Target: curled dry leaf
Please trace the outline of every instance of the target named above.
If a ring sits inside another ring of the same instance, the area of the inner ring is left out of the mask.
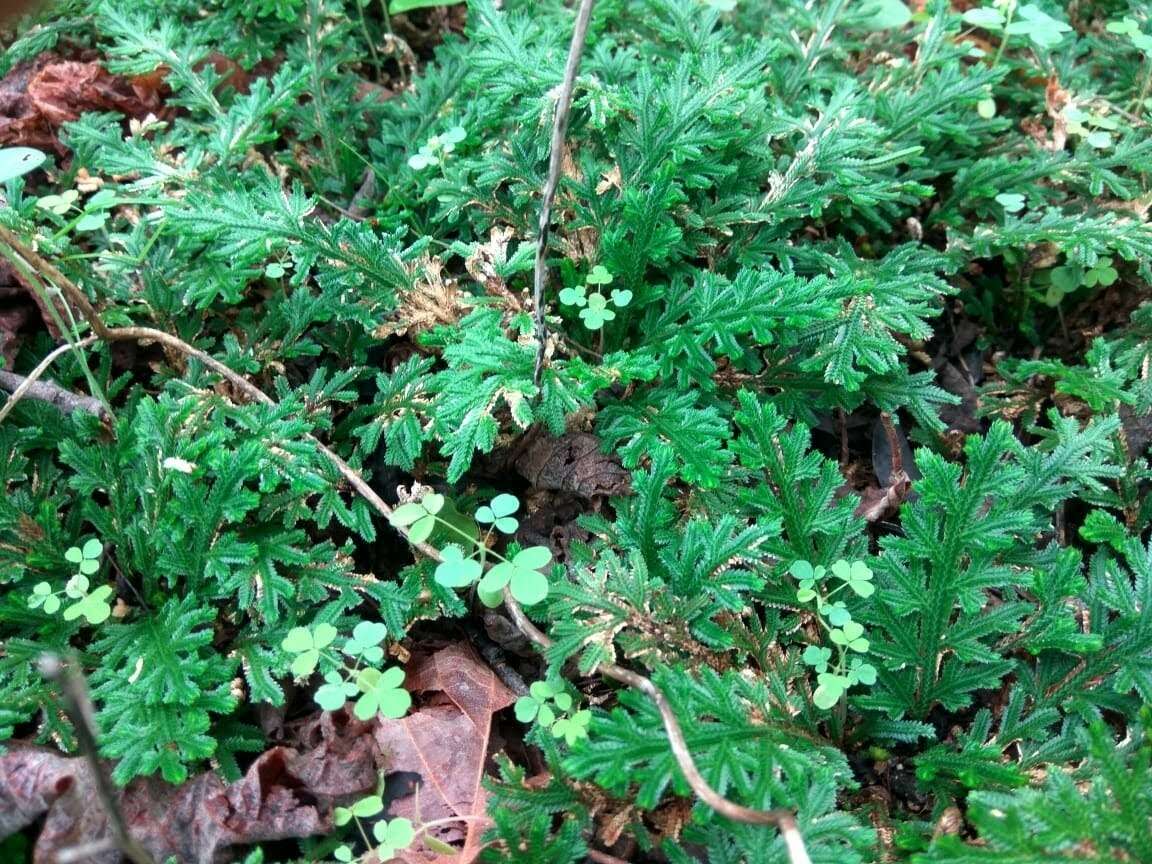
[[[586,499],[602,496],[624,494],[630,490],[630,476],[614,455],[601,452],[601,442],[594,434],[583,432],[569,432],[557,438],[542,434],[526,437],[521,451],[515,458],[515,469],[537,489],[572,492]]]
[[[137,780],[121,791],[120,806],[131,834],[157,861],[176,860],[190,864],[209,864],[226,859],[228,847],[280,839],[304,837],[330,829],[320,801],[299,777],[313,757],[280,746],[261,754],[242,779],[228,786],[213,772],[202,773],[179,787],[155,779]],[[98,803],[91,771],[85,759],[68,757],[43,748],[15,749],[0,757],[0,840],[44,817],[44,823],[35,844],[34,861],[53,862],[61,851],[111,836],[106,815]],[[121,857],[115,850],[86,859],[96,864],[115,864]]]
[[[130,79],[107,72],[99,63],[61,60],[51,55],[42,55],[34,60],[16,65],[0,83],[0,144],[14,144],[66,152],[57,135],[60,126],[89,111],[112,111],[135,117],[142,117],[160,108],[159,81],[153,78]]]

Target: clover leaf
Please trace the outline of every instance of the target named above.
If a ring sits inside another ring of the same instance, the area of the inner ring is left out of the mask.
[[[389,518],[391,525],[401,529],[406,528],[409,541],[413,543],[422,543],[428,539],[436,525],[436,514],[442,510],[445,504],[445,496],[435,493],[429,493],[417,502],[408,502],[395,508]]]
[[[111,607],[108,601],[113,592],[112,586],[102,585],[89,594],[78,602],[68,607],[64,613],[64,619],[70,621],[82,616],[91,625],[97,625],[108,619],[111,613]]]
[[[592,715],[590,710],[584,709],[576,712],[570,717],[561,718],[551,725],[551,734],[557,738],[563,737],[568,745],[572,746],[578,741],[588,737],[588,729]]]
[[[1034,4],[1027,4],[1019,7],[1017,11],[1017,18],[1005,28],[1005,33],[1009,35],[1021,34],[1027,36],[1038,48],[1051,48],[1063,40],[1065,34],[1072,31],[1071,26],[1050,16]]]
[[[868,685],[874,684],[877,679],[877,672],[873,665],[863,661],[859,658],[854,658],[850,663],[847,677],[852,685],[858,683]]]
[[[380,644],[385,638],[387,634],[387,628],[383,623],[362,621],[355,626],[352,636],[345,645],[344,652],[350,656],[362,658],[367,663],[378,663],[383,657],[383,649]]]
[[[475,516],[476,521],[482,524],[493,524],[496,529],[506,534],[513,534],[517,529],[520,523],[511,514],[515,513],[521,504],[515,496],[506,493],[495,496],[490,503],[477,509]]]
[[[546,547],[536,546],[526,548],[515,555],[511,561],[503,561],[491,568],[481,581],[478,587],[483,593],[481,599],[497,595],[505,586],[509,586],[512,596],[519,602],[526,605],[531,605],[544,599],[548,593],[547,577],[538,570],[551,562],[551,552]]]
[[[358,690],[355,684],[344,679],[343,675],[337,670],[330,670],[324,677],[326,683],[319,687],[314,696],[314,700],[319,707],[328,711],[335,711],[343,708],[347,700],[355,696]]]
[[[598,286],[610,284],[613,280],[613,276],[603,265],[597,264],[591,270],[586,278],[586,283]]]
[[[805,664],[813,667],[818,673],[827,671],[832,655],[832,650],[825,647],[814,645],[809,645],[805,649],[802,655],[802,659]]]
[[[61,602],[58,596],[53,592],[50,583],[41,581],[34,586],[32,595],[28,599],[29,608],[42,608],[48,614],[53,614],[59,610]]]
[[[380,861],[387,861],[395,857],[399,851],[410,846],[415,838],[415,830],[411,821],[405,818],[401,817],[388,821],[380,820],[373,825],[373,835],[380,844],[376,851],[377,856]]]
[[[818,685],[813,694],[813,703],[818,707],[824,709],[832,708],[840,699],[850,684],[848,678],[831,672],[824,672],[817,675]]]
[[[865,563],[860,561],[851,562],[840,560],[831,565],[831,571],[833,575],[845,583],[847,587],[861,598],[867,598],[874,593],[875,587],[872,583],[873,573]]]
[[[869,641],[863,637],[864,629],[862,625],[854,621],[848,621],[842,627],[831,630],[830,637],[833,643],[845,646],[850,649],[862,653],[867,651],[869,647]]]
[[[319,623],[314,628],[298,627],[291,629],[280,645],[284,650],[297,655],[289,667],[294,676],[301,678],[308,676],[314,671],[319,661],[322,650],[331,645],[337,635],[337,629],[329,623]]]
[[[437,583],[450,588],[466,587],[474,583],[482,574],[482,566],[478,560],[464,557],[463,551],[460,546],[453,544],[446,547],[441,553],[441,561],[437,566],[433,576]]]
[[[66,561],[76,565],[80,573],[86,575],[93,575],[98,571],[100,557],[103,551],[103,546],[99,540],[92,538],[85,542],[82,548],[73,546],[67,549],[64,556]]]
[[[560,302],[565,305],[573,305],[579,307],[585,306],[587,302],[586,291],[586,286],[581,285],[573,287],[567,287],[561,290],[559,294]]]
[[[356,675],[356,686],[363,695],[357,701],[354,708],[355,716],[364,721],[370,720],[378,713],[388,718],[397,719],[404,716],[412,704],[411,695],[400,686],[405,676],[403,670],[398,667],[391,667],[382,672],[372,668],[361,669]]]
[[[69,579],[65,586],[64,593],[70,598],[76,600],[80,599],[87,595],[90,584],[90,580],[84,575],[77,574]]]
[[[618,307],[622,308],[627,306],[633,298],[633,291],[626,289],[613,289],[610,294],[613,303]]]
[[[607,308],[607,302],[603,295],[593,294],[588,297],[588,307],[581,310],[580,317],[583,321],[586,328],[590,330],[595,330],[601,328],[605,322],[615,319],[616,313],[612,310]]]
[[[995,199],[1004,209],[1007,213],[1014,213],[1023,210],[1026,204],[1026,200],[1024,195],[1017,193],[1003,193],[995,195]]]
[[[1111,258],[1102,258],[1089,270],[1083,276],[1082,284],[1088,287],[1102,286],[1107,287],[1115,283],[1119,277],[1119,273],[1113,265]]]

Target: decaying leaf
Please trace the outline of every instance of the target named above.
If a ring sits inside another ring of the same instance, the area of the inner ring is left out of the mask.
[[[488,748],[492,714],[512,704],[515,696],[467,645],[452,645],[416,662],[409,670],[407,682],[413,691],[425,694],[424,706],[401,720],[382,720],[374,730],[376,742],[386,755],[389,773],[404,771],[420,775],[419,787],[414,794],[393,802],[390,815],[407,817],[415,822],[484,815],[486,796],[481,784]],[[403,860],[415,862],[452,861],[461,864],[475,860],[480,851],[480,838],[487,825],[480,821],[473,820],[432,830],[435,839],[461,846],[457,856],[444,856],[422,850],[418,844],[401,855]]]
[[[16,144],[66,152],[56,135],[61,126],[88,111],[112,111],[135,117],[141,117],[158,109],[160,104],[158,84],[150,79],[131,80],[107,72],[99,63],[62,60],[51,55],[42,55],[34,60],[16,65],[0,83],[0,144]]]
[[[630,476],[614,455],[602,453],[600,439],[587,432],[570,432],[557,438],[541,434],[527,439],[514,464],[517,471],[537,489],[572,492],[585,498],[626,493],[630,487]]]

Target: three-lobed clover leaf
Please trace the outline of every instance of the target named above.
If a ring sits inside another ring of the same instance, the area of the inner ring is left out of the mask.
[[[620,308],[626,307],[630,303],[633,298],[633,292],[628,289],[613,289],[610,294],[613,304]]]
[[[441,551],[441,560],[434,573],[434,577],[437,583],[450,588],[466,587],[474,583],[482,574],[482,566],[479,561],[472,558],[466,558],[460,545],[451,544]]]
[[[995,200],[1009,213],[1015,213],[1024,209],[1026,205],[1026,199],[1024,195],[1017,193],[1000,193],[995,196]]]
[[[1114,265],[1111,258],[1101,258],[1096,264],[1083,275],[1082,284],[1088,287],[1108,287],[1114,284],[1120,276]]]
[[[560,302],[564,305],[582,307],[587,304],[587,291],[586,286],[582,285],[571,287],[567,287],[561,290],[559,294]]]
[[[406,818],[401,817],[388,821],[380,820],[373,825],[373,835],[380,845],[376,851],[377,856],[380,861],[387,861],[395,858],[398,852],[410,846],[415,838],[415,830],[412,822]]]
[[[357,624],[353,630],[352,636],[344,646],[344,653],[352,657],[358,657],[371,664],[379,663],[383,657],[383,649],[381,645],[387,634],[387,629],[384,623],[363,621]]]
[[[106,585],[101,585],[74,604],[65,609],[63,616],[65,620],[70,621],[82,616],[91,625],[97,625],[108,619],[111,613],[111,606],[109,600],[113,593],[113,587]]]
[[[362,669],[356,675],[356,687],[362,694],[354,706],[354,715],[364,721],[370,720],[378,713],[392,719],[398,719],[406,714],[412,703],[411,695],[401,687],[405,674],[399,667],[391,667],[382,672],[373,668]]]
[[[335,807],[333,813],[333,821],[335,825],[340,826],[346,825],[354,818],[370,818],[384,811],[384,803],[380,795],[370,795],[356,801],[349,807]]]
[[[832,574],[843,582],[853,593],[862,598],[867,598],[874,593],[876,587],[872,584],[873,572],[865,563],[860,561],[849,562],[845,560],[838,560],[831,567]]]
[[[867,639],[863,637],[864,629],[862,625],[857,622],[849,620],[841,627],[833,629],[830,634],[832,642],[858,652],[863,653],[868,651],[869,643]]]
[[[586,282],[591,285],[600,286],[611,284],[614,277],[603,265],[597,264],[591,270],[586,278]]]
[[[511,561],[502,561],[491,568],[481,580],[478,587],[481,598],[486,603],[499,597],[501,591],[508,586],[514,598],[522,604],[531,605],[544,600],[548,593],[548,579],[539,569],[548,565],[552,557],[550,550],[542,546],[533,546],[518,552]]]
[[[874,666],[858,658],[853,658],[849,666],[847,674],[850,684],[854,684],[858,683],[867,685],[871,685],[875,683],[877,679],[877,672]]]
[[[590,710],[584,708],[568,717],[561,718],[551,725],[551,734],[557,738],[563,737],[569,746],[573,746],[578,741],[588,737],[588,729],[592,715]]]
[[[424,543],[432,533],[436,525],[436,515],[443,509],[445,502],[444,496],[437,493],[429,493],[416,502],[409,502],[396,507],[389,518],[390,523],[395,527],[402,529],[407,528],[407,537],[411,543]]]
[[[493,498],[489,505],[485,505],[478,508],[475,515],[475,520],[481,524],[491,524],[499,531],[506,534],[513,534],[519,526],[518,520],[511,515],[519,509],[520,503],[516,497],[510,494],[502,493]]]
[[[848,678],[831,672],[824,672],[817,675],[818,686],[813,694],[813,703],[818,707],[824,709],[832,708],[839,700],[850,685]]]
[[[587,307],[581,310],[580,317],[588,330],[599,330],[606,322],[615,319],[616,313],[612,310],[607,308],[607,301],[602,294],[591,294],[587,300]]]
[[[324,675],[325,683],[318,688],[313,699],[319,707],[328,711],[336,711],[341,709],[349,699],[355,696],[358,691],[356,684],[345,679],[343,675],[337,670],[331,670]]]
[[[554,715],[547,705],[548,701],[558,694],[557,688],[545,681],[536,681],[530,686],[528,695],[519,697],[514,706],[514,713],[517,720],[523,723],[529,723],[538,718],[543,725],[550,725],[554,719]]]
[[[59,610],[61,605],[60,599],[52,589],[50,583],[42,581],[34,586],[32,595],[28,599],[29,608],[42,608],[48,614],[53,614]]]
[[[813,667],[819,673],[827,671],[833,653],[831,649],[825,647],[814,645],[808,645],[805,649],[802,655],[802,659],[805,664]]]
[[[77,566],[79,573],[88,576],[95,574],[99,568],[99,560],[103,550],[103,546],[99,540],[92,538],[85,542],[82,548],[74,546],[67,549],[64,556],[65,560]]]
[[[309,675],[315,670],[323,650],[333,643],[337,635],[337,629],[329,623],[320,623],[311,629],[304,627],[295,627],[287,634],[281,644],[283,650],[296,655],[290,666],[293,675],[301,678]]]

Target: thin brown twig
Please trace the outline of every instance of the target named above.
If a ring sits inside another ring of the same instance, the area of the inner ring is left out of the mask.
[[[548,174],[542,191],[535,259],[533,298],[534,302],[535,332],[538,343],[534,373],[534,383],[539,387],[546,352],[547,332],[544,309],[544,289],[547,272],[546,255],[552,206],[562,170],[564,145],[574,87],[586,39],[587,30],[595,0],[581,0],[574,27],[560,92],[557,101],[551,140]]]
[[[50,402],[67,413],[73,410],[84,410],[102,416],[106,413],[102,403],[93,397],[76,395],[64,390],[51,382],[42,382],[38,380],[59,357],[72,350],[87,347],[100,339],[96,336],[90,336],[75,343],[64,343],[51,352],[26,376],[0,371],[0,390],[8,391],[10,395],[0,410],[0,424],[21,399],[26,397]]]
[[[700,772],[690,751],[674,710],[661,690],[649,678],[614,664],[602,664],[597,668],[602,675],[639,690],[649,697],[657,707],[674,756],[690,787],[699,798],[721,815],[734,821],[750,824],[777,826],[785,843],[791,864],[811,864],[793,813],[786,810],[757,810],[732,802],[713,789]],[[155,341],[199,362],[228,381],[241,393],[253,401],[268,405],[276,404],[273,399],[241,375],[201,350],[166,332],[146,327],[125,327],[111,328],[101,325],[106,341]],[[391,524],[392,509],[346,461],[312,435],[307,436],[355,491]],[[505,604],[519,630],[534,643],[547,650],[553,641],[532,623],[506,586],[504,593]],[[426,542],[411,541],[407,529],[392,525],[415,549],[434,561],[441,561],[440,552]],[[59,286],[67,296],[83,293],[61,273]],[[30,263],[38,265],[42,260],[38,254],[27,249]]]
[[[64,707],[73,725],[78,745],[92,773],[97,796],[106,812],[116,845],[122,854],[134,864],[154,864],[152,857],[131,835],[117,802],[113,786],[100,760],[91,718],[94,713],[82,675],[71,663],[65,663],[56,654],[46,653],[39,658],[38,667],[44,678],[58,684],[64,697]]]

